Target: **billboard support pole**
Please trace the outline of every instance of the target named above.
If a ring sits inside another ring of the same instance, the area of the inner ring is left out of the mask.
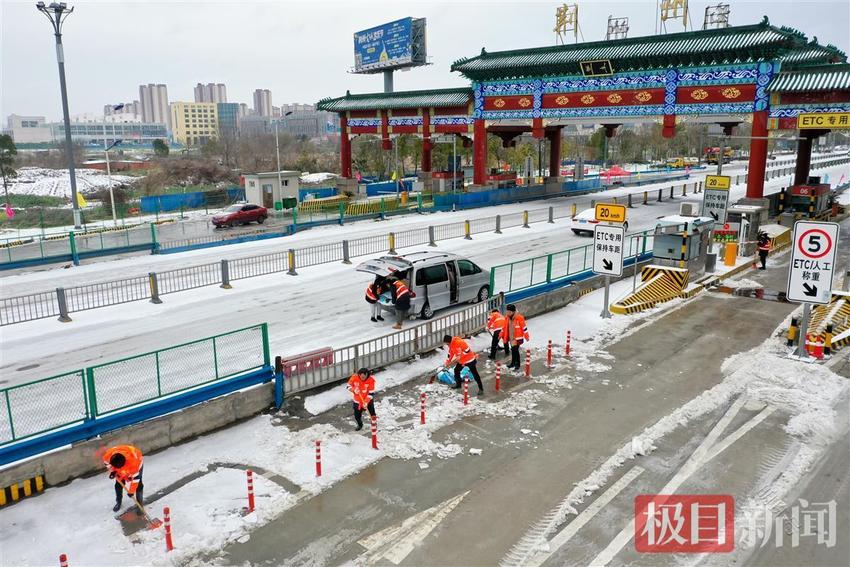
[[[393,78],[393,69],[383,70],[384,84],[384,93],[391,93],[394,91]]]

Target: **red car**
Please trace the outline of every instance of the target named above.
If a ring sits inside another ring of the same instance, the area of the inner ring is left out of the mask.
[[[212,218],[212,223],[216,228],[225,227],[232,227],[236,225],[249,223],[255,221],[261,224],[266,220],[268,213],[266,208],[258,205],[250,204],[234,204],[224,209]]]

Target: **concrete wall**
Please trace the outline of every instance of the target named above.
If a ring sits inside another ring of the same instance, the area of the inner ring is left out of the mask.
[[[604,276],[595,276],[587,279],[553,291],[548,293],[536,296],[517,302],[518,309],[525,317],[532,317],[561,308],[573,302],[587,292],[604,287]],[[634,267],[624,267],[623,279],[632,278],[634,273]],[[618,298],[613,296],[609,298],[612,303]],[[640,276],[638,272],[638,286],[640,283]],[[612,283],[619,280],[612,277]],[[603,307],[600,302],[600,313]],[[639,264],[638,271],[643,264]]]
[[[24,481],[37,475],[43,475],[48,486],[53,486],[81,477],[104,471],[104,466],[98,457],[98,449],[120,444],[131,444],[137,446],[145,454],[153,453],[258,414],[272,406],[274,399],[274,387],[272,382],[211,400],[168,415],[150,420],[76,444],[71,447],[42,455],[0,471],[0,488]]]

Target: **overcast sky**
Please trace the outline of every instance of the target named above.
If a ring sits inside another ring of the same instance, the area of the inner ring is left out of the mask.
[[[407,16],[427,17],[429,67],[396,73],[395,90],[460,86],[468,83],[448,69],[454,60],[479,53],[483,46],[489,51],[554,44],[554,12],[560,2],[525,1],[417,2],[399,0],[383,2],[266,1],[149,2],[126,0],[112,2],[68,1],[76,8],[63,27],[71,114],[101,113],[104,104],[137,100],[139,84],[166,83],[170,101],[192,101],[195,83],[220,82],[227,85],[228,101],[251,103],[255,88],[270,88],[274,105],[290,102],[314,102],[323,97],[343,95],[348,88],[353,92],[371,92],[383,89],[381,75],[353,75],[347,72],[353,66],[353,32]],[[9,114],[44,115],[51,121],[62,116],[53,36],[47,19],[29,2],[0,1],[0,120]],[[791,0],[751,1],[731,0],[731,25],[756,24],[766,13],[773,24],[793,26],[824,44],[831,43],[846,51],[850,50],[850,2]],[[607,16],[630,17],[630,37],[654,33],[655,0],[609,1],[580,1],[580,27],[585,41],[604,39]],[[692,26],[701,28],[705,6],[718,2],[690,1]],[[668,31],[681,31],[681,25],[668,21]]]

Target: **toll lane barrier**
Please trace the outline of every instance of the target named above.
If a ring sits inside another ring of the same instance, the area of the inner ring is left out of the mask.
[[[700,291],[701,287],[695,286],[690,289],[686,289],[690,272],[686,269],[654,265],[644,266],[641,272],[641,285],[632,293],[614,303],[610,307],[611,313],[624,314],[633,314],[678,297],[691,297]]]
[[[46,486],[43,475],[37,475],[18,483],[4,487],[0,493],[0,507],[16,502],[24,498],[32,496],[37,494],[43,492]]]
[[[844,347],[850,342],[850,292],[838,291],[833,291],[829,305],[817,305],[813,307],[808,326],[808,334],[817,341],[821,341],[828,346],[830,351]]]

